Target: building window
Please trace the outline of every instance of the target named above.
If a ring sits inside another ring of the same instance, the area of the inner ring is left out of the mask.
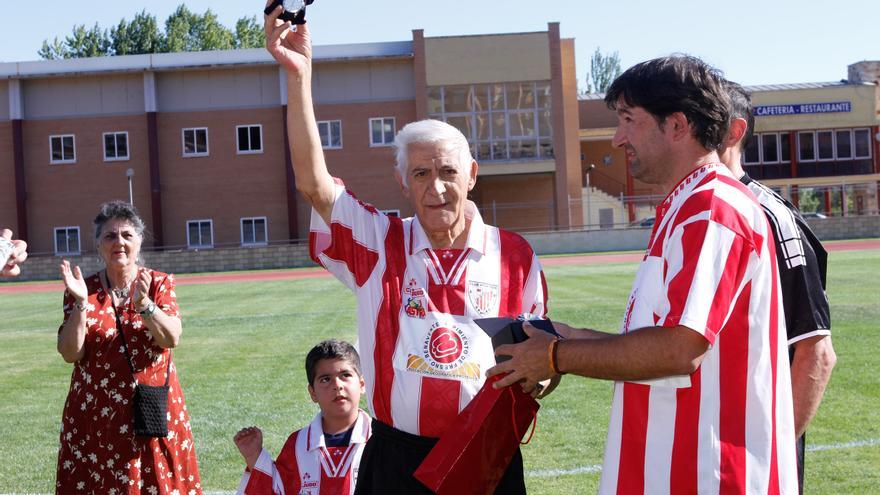
[[[104,148],[104,161],[115,161],[128,160],[129,158],[128,143],[128,132],[112,132],[103,134]]]
[[[50,163],[56,164],[73,163],[76,161],[75,152],[75,136],[71,134],[69,135],[60,135],[50,136]]]
[[[816,157],[815,150],[815,132],[799,132],[798,135],[799,157],[799,161],[806,162],[815,161]]]
[[[239,154],[247,154],[262,153],[263,149],[262,142],[262,125],[245,125],[236,127],[237,137],[237,149]]]
[[[853,159],[852,140],[852,130],[837,130],[835,133],[836,155],[836,159]]]
[[[58,227],[54,229],[55,247],[55,255],[80,255],[80,232],[79,227],[72,226],[70,227]]]
[[[369,119],[370,133],[370,142],[371,146],[386,146],[393,143],[395,132],[395,118],[391,117],[384,117],[382,118],[373,118]]]
[[[442,120],[459,129],[470,142],[473,156],[479,160],[511,160],[553,159],[554,155],[552,137],[552,122],[550,86],[548,82],[518,82],[506,83],[428,87],[428,108],[432,118]]]
[[[871,158],[871,137],[869,129],[854,129],[854,150],[855,152],[854,157],[857,159]]]
[[[267,245],[267,226],[266,217],[255,217],[251,218],[241,218],[241,244],[244,246],[263,246]]]
[[[335,120],[331,121],[318,121],[318,127],[319,133],[323,149],[340,149],[343,147],[341,133],[341,120]],[[392,130],[393,128],[393,118],[392,121]],[[373,125],[371,120],[371,127]]]
[[[182,130],[183,148],[183,156],[186,157],[206,156],[209,154],[208,143],[208,128],[186,128]]]
[[[206,220],[193,220],[187,221],[187,244],[188,248],[213,248],[213,229],[212,220],[208,219]]]
[[[823,161],[833,160],[834,156],[833,131],[819,131],[817,134],[817,138],[818,160]]]
[[[760,135],[751,135],[746,145],[745,151],[743,154],[743,163],[749,165],[760,163],[760,151],[758,143],[760,139]]]
[[[778,136],[775,134],[761,134],[762,144],[762,148],[761,152],[762,158],[761,162],[766,164],[779,163],[778,144]]]

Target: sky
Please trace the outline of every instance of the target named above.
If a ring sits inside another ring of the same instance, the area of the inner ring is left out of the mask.
[[[559,22],[563,38],[575,38],[578,84],[584,89],[592,53],[598,48],[605,54],[618,51],[623,69],[641,61],[678,52],[698,56],[725,72],[727,77],[746,85],[833,81],[847,78],[847,65],[863,60],[880,60],[880,0],[838,0],[832,3],[815,0],[748,0],[720,2],[713,0],[614,0],[599,2],[592,0],[373,0],[316,0],[307,13],[315,45],[412,40],[412,29],[424,29],[425,37],[478,34],[547,31],[547,22]],[[224,25],[232,28],[239,17],[259,14],[265,4],[260,0],[141,0],[117,1],[3,0],[0,4],[0,62],[35,61],[43,39],[65,38],[78,23],[108,28],[144,9],[156,16],[160,24],[182,3],[198,14],[212,8]]]

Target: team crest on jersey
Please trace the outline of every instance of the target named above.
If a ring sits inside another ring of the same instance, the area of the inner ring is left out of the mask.
[[[406,295],[406,302],[404,305],[404,310],[406,315],[412,318],[424,319],[426,316],[426,300],[424,290],[416,285],[418,285],[415,279],[410,279],[408,285],[404,288],[404,292]]]
[[[437,376],[465,378],[477,380],[481,376],[479,363],[467,361],[471,356],[471,343],[469,337],[455,324],[448,326],[436,321],[427,332],[420,355],[410,354],[407,360],[407,369],[424,374]]]
[[[313,495],[315,490],[319,487],[318,480],[313,480],[310,474],[307,472],[302,475],[301,481],[301,488],[298,495]]]
[[[487,316],[494,308],[498,300],[499,292],[497,285],[476,281],[468,281],[468,298],[474,310],[482,316]]]

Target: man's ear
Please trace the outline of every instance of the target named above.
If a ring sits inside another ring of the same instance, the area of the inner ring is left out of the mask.
[[[725,140],[724,145],[726,147],[734,147],[739,145],[741,140],[744,138],[748,128],[748,122],[742,118],[736,118],[731,121]]]
[[[690,136],[692,134],[690,124],[683,112],[675,112],[666,117],[664,121],[665,129],[666,132],[671,133],[672,138],[677,141]]]
[[[309,394],[311,399],[314,403],[318,402],[316,394],[314,389],[312,385],[309,385],[308,388]]]
[[[405,198],[409,199],[409,188],[404,184],[403,179],[399,171],[395,167],[394,174],[395,178],[401,189],[402,194]]]
[[[469,181],[468,186],[468,191],[470,191],[475,187],[478,171],[479,166],[476,160],[472,160],[471,164]]]

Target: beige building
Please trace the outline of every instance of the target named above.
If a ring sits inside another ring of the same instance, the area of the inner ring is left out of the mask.
[[[236,50],[0,64],[0,130],[0,200],[0,225],[11,227],[30,243],[33,253],[73,254],[93,250],[91,221],[101,201],[132,198],[153,236],[146,245],[161,249],[257,246],[308,238],[308,207],[296,192],[286,145],[284,73],[264,50]],[[412,214],[392,176],[393,158],[390,145],[396,131],[409,122],[430,117],[445,119],[465,132],[482,169],[473,196],[488,222],[512,229],[563,228],[583,223],[579,197],[582,193],[577,130],[578,109],[573,40],[560,38],[558,23],[550,23],[546,32],[432,38],[415,29],[412,41],[315,47],[314,84],[316,111],[329,169],[362,199],[381,209],[405,216]]]

